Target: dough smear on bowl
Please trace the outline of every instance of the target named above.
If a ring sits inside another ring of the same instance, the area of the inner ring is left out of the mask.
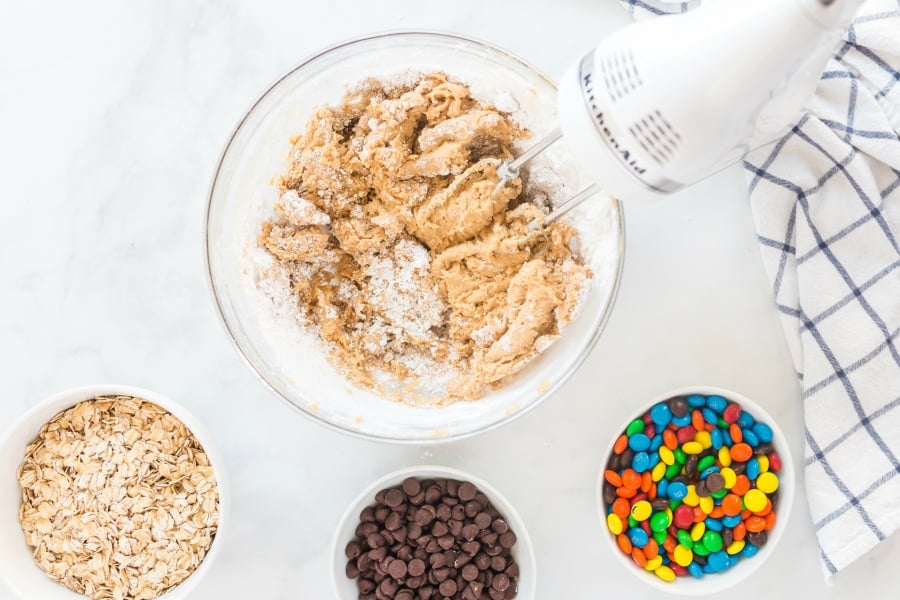
[[[258,241],[274,259],[262,274],[267,289],[287,289],[303,324],[322,339],[331,363],[357,385],[378,389],[385,396],[418,405],[439,405],[461,400],[475,400],[522,368],[552,342],[573,317],[592,274],[575,251],[577,232],[563,221],[535,231],[529,224],[541,223],[545,211],[527,200],[529,187],[520,178],[500,187],[498,169],[516,143],[530,135],[507,114],[472,97],[467,86],[434,72],[402,83],[367,80],[346,95],[339,106],[319,108],[293,143],[286,172],[278,179],[279,195],[271,218],[263,224]]]

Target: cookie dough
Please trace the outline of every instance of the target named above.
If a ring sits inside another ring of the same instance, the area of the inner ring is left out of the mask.
[[[576,231],[563,222],[536,229],[545,212],[525,199],[520,178],[501,186],[498,170],[516,142],[529,135],[507,114],[474,99],[466,86],[435,72],[404,84],[370,80],[346,95],[340,106],[319,108],[293,143],[288,169],[278,182],[280,195],[273,217],[263,224],[259,242],[274,258],[273,272],[288,284],[301,321],[322,338],[332,363],[358,385],[378,388],[385,395],[415,404],[440,404],[479,397],[491,386],[498,386],[547,346],[572,319],[591,274],[574,251]]]

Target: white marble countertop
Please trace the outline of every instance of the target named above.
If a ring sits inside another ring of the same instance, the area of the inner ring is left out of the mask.
[[[500,1],[460,0],[447,7],[414,0],[305,2],[304,1],[5,3],[0,26],[0,335],[3,341],[0,384],[0,428],[50,393],[87,383],[120,382],[155,389],[189,406],[205,422],[224,450],[234,490],[234,536],[193,598],[331,598],[327,552],[335,524],[350,499],[378,475],[410,464],[435,463],[460,467],[489,480],[517,506],[536,544],[540,599],[649,598],[658,595],[612,561],[594,505],[594,483],[607,441],[636,405],[665,390],[692,383],[725,386],[754,398],[776,416],[791,439],[798,464],[802,454],[802,402],[757,250],[740,170],[734,167],[659,205],[626,205],[627,259],[620,295],[607,329],[587,363],[557,395],[510,425],[468,441],[432,447],[399,447],[362,441],[322,428],[292,411],[264,388],[241,362],[216,319],[203,274],[201,239],[205,194],[218,154],[239,116],[269,82],[314,50],[354,35],[394,28],[445,29],[487,39],[524,57],[553,76],[624,18],[613,0]],[[892,539],[839,575],[830,589],[823,580],[805,496],[800,492],[784,539],[766,569],[731,593],[731,598],[820,598],[897,597],[894,581],[900,546]],[[0,600],[13,598],[0,584]]]

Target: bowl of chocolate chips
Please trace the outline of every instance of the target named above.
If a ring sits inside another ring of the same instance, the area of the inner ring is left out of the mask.
[[[373,600],[381,598],[400,600],[456,599],[461,600],[532,600],[535,596],[535,560],[533,547],[522,520],[507,500],[487,482],[457,469],[437,466],[417,466],[390,473],[372,483],[349,506],[336,530],[331,555],[335,597],[341,600]]]

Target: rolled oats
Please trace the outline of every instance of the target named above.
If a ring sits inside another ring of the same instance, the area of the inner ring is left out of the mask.
[[[188,577],[201,563],[214,540],[219,522],[219,497],[214,471],[198,440],[181,421],[156,404],[128,396],[107,396],[82,402],[52,418],[28,447],[17,477],[22,491],[20,518],[27,543],[33,548],[35,561],[49,576],[71,590],[95,600],[152,600]]]

